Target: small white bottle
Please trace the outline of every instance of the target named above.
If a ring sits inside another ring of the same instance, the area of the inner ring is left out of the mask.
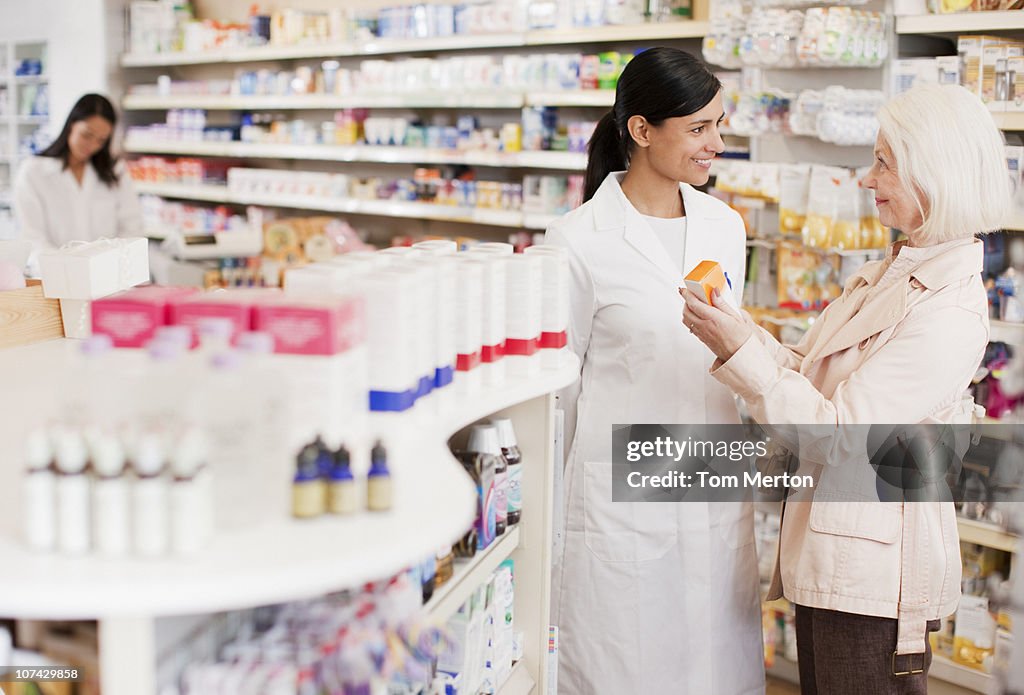
[[[133,458],[132,464],[137,476],[132,488],[133,522],[133,550],[138,555],[146,557],[157,557],[167,554],[169,540],[168,517],[168,485],[164,474],[164,456],[158,437],[151,433],[146,433],[139,438]]]
[[[58,428],[53,433],[53,442],[58,473],[56,484],[57,518],[57,547],[62,552],[72,554],[84,554],[90,550],[90,481],[85,469],[88,462],[87,452],[84,440],[77,431],[66,428]]]
[[[213,524],[213,497],[212,474],[206,461],[208,454],[207,444],[199,429],[191,428],[183,433],[177,444],[171,463],[173,478],[170,494],[170,525],[172,550],[179,554],[192,554],[201,549],[211,539]]]
[[[45,552],[53,550],[56,544],[56,505],[55,474],[53,468],[53,458],[51,446],[43,430],[34,430],[29,435],[26,448],[26,470],[23,484],[25,531],[27,545],[34,550]]]
[[[95,477],[93,488],[93,528],[96,551],[104,556],[119,557],[127,555],[130,549],[129,536],[129,489],[125,474],[126,463],[124,450],[116,437],[107,433],[102,433],[95,437],[92,443],[92,464]]]

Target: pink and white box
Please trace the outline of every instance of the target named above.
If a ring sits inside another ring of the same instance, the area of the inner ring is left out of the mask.
[[[145,286],[129,290],[94,301],[91,308],[93,333],[110,335],[115,347],[141,348],[152,339],[157,328],[170,324],[170,307],[177,300],[199,290],[189,287]]]

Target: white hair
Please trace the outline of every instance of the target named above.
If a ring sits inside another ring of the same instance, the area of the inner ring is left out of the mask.
[[[998,229],[1006,223],[1010,210],[1012,192],[1007,167],[1004,140],[990,113],[979,97],[958,85],[921,85],[913,88],[887,102],[879,112],[880,134],[892,150],[898,175],[906,190],[920,192],[928,204],[918,203],[923,219],[920,235],[930,243],[939,243]]]

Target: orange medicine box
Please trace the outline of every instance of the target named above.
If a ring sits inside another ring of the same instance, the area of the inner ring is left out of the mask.
[[[686,288],[708,304],[712,304],[712,292],[717,288],[723,297],[727,294],[728,287],[724,272],[718,262],[708,260],[703,260],[685,276],[684,281]]]

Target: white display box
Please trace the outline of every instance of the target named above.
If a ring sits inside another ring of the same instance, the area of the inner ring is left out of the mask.
[[[39,259],[44,295],[48,298],[88,300],[101,298],[149,281],[148,240],[144,238],[120,238],[101,240],[40,253]]]

